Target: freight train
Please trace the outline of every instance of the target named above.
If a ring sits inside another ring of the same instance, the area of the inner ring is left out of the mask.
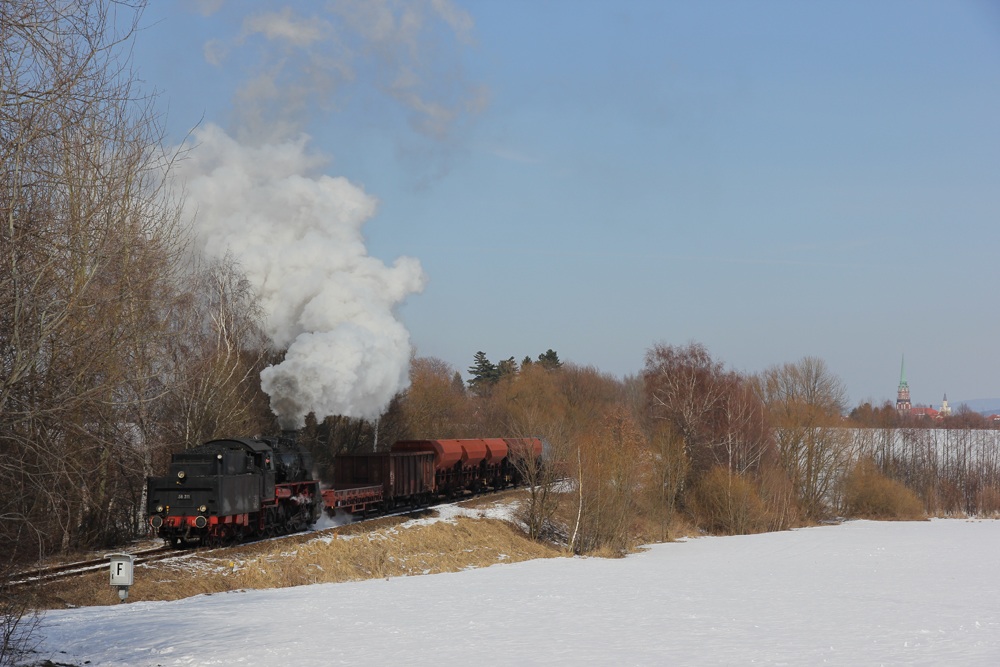
[[[147,478],[147,509],[149,525],[157,535],[175,547],[197,544],[217,544],[255,539],[308,529],[324,511],[331,515],[338,511],[363,515],[383,513],[400,507],[422,507],[436,501],[522,484],[525,467],[515,462],[539,465],[544,447],[538,438],[502,438],[398,441],[389,452],[336,456],[332,484],[322,486],[312,473],[311,456],[288,437],[218,439],[173,455],[167,475]]]

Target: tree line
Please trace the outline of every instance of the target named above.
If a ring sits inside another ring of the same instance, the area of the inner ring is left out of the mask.
[[[914,518],[931,514],[993,514],[1000,510],[1000,431],[987,429],[964,413],[931,429],[886,407],[873,412],[866,403],[848,412],[846,387],[821,359],[812,357],[773,366],[756,375],[731,371],[698,342],[682,345],[655,344],[647,352],[643,371],[634,377],[616,378],[594,368],[562,363],[551,349],[545,357],[557,363],[521,363],[500,374],[482,351],[475,355],[466,387],[455,370],[441,360],[416,358],[411,369],[411,386],[398,402],[407,438],[541,436],[546,442],[547,467],[538,481],[563,480],[561,492],[548,494],[546,485],[534,489],[523,513],[532,536],[550,535],[577,552],[622,553],[638,540],[668,539],[678,531],[703,530],[725,534],[777,530],[842,516]]]

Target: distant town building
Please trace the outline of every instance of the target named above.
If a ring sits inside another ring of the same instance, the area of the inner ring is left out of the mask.
[[[905,355],[901,362],[901,368],[900,381],[897,393],[896,410],[901,415],[909,414],[911,409],[910,394],[907,382],[905,378]]]
[[[907,416],[916,418],[940,420],[952,414],[952,410],[948,403],[947,396],[945,393],[940,410],[936,410],[931,407],[912,407],[910,397],[910,392],[907,381],[905,377],[905,355],[904,355],[901,366],[900,380],[897,391],[896,410],[900,416]]]

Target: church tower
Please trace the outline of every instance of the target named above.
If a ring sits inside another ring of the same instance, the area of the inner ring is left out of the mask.
[[[907,382],[905,378],[905,355],[901,363],[901,375],[897,395],[896,408],[898,413],[902,415],[909,415],[911,408],[910,397],[910,393]]]

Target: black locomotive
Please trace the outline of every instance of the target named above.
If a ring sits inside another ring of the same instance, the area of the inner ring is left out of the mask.
[[[289,438],[237,438],[214,440],[195,448],[174,454],[166,476],[147,478],[147,510],[150,524],[162,538],[176,546],[194,543],[210,544],[258,538],[306,529],[319,518],[323,501],[319,493],[319,483],[311,476],[312,458]]]

